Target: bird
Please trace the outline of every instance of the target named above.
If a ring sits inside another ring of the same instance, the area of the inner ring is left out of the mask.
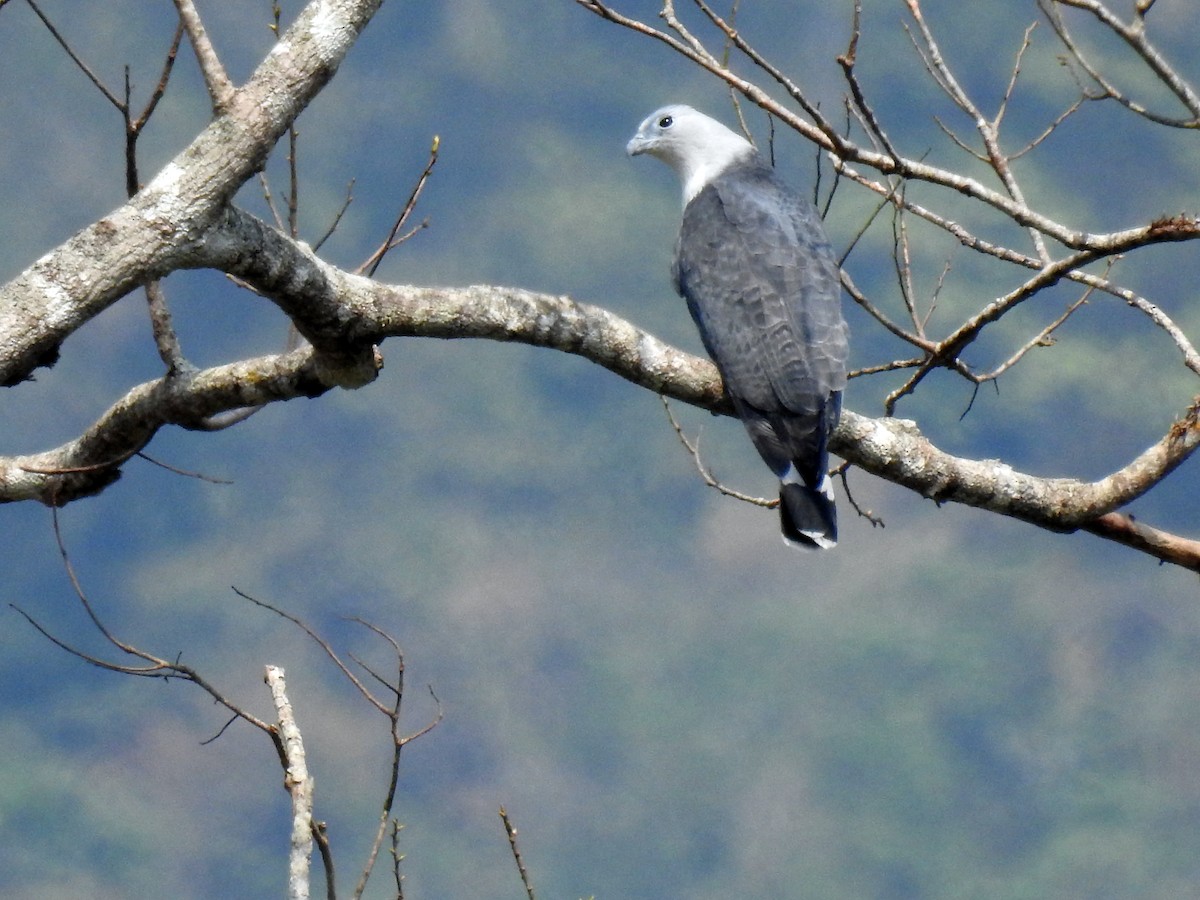
[[[784,543],[825,550],[837,544],[837,517],[832,481],[828,473],[828,441],[840,418],[843,392],[847,383],[848,329],[842,314],[839,265],[815,206],[783,181],[748,139],[686,104],[659,108],[642,122],[625,149],[630,157],[645,154],[663,161],[677,173],[682,184],[683,212],[672,268],[673,287],[686,303],[704,346],[719,371],[732,404],[759,455],[780,480],[779,512]]]

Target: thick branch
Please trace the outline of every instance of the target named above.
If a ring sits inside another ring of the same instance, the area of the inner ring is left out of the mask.
[[[54,507],[100,491],[119,477],[121,465],[148,444],[156,432],[165,425],[190,427],[224,411],[300,397],[317,397],[340,382],[340,373],[330,368],[313,348],[305,347],[287,354],[250,359],[193,373],[169,375],[133,388],[78,438],[49,451],[22,456],[0,457],[0,503],[33,499]],[[370,373],[376,369],[372,356]]]
[[[380,284],[325,264],[305,246],[233,209],[199,251],[211,264],[233,272],[280,305],[319,346],[366,349],[389,336],[479,338],[526,343],[582,356],[645,388],[718,412],[730,412],[713,364],[677,350],[608,311],[560,296],[489,286],[449,289]],[[863,469],[940,502],[950,501],[995,511],[1053,530],[1072,531],[1140,497],[1188,457],[1200,441],[1196,408],[1191,407],[1161,440],[1126,466],[1096,483],[1023,474],[1000,462],[962,459],[941,451],[905,420],[868,418],[847,411],[830,447]],[[196,415],[320,392],[337,383],[353,386],[366,381],[374,370],[366,360],[348,376],[315,350],[307,349],[204,372],[190,379],[161,380],[136,388],[79,441],[38,456],[6,461],[0,468],[0,500],[38,499],[60,503],[82,492],[70,486],[95,474],[55,474],[50,470],[98,462],[120,462],[144,445],[155,428]]]
[[[196,427],[220,412],[369,383],[379,367],[374,345],[397,335],[515,341],[580,355],[645,388],[713,411],[730,412],[714,366],[672,348],[607,311],[562,297],[499,287],[444,289],[379,284],[324,263],[306,246],[227,204],[235,191],[262,163],[272,146],[332,73],[380,0],[331,0],[311,3],[225,112],[131,201],[49,254],[0,291],[0,383],[12,385],[55,357],[60,341],[113,301],[146,281],[178,268],[209,267],[237,276],[280,307],[313,346],[294,352],[168,377],[133,388],[77,440],[43,453],[0,460],[0,502],[33,499],[56,506],[101,489],[117,478],[120,467],[165,425]],[[831,447],[853,464],[930,498],[984,508],[1059,531],[1087,527],[1144,550],[1127,529],[1099,525],[1102,518],[1145,493],[1191,454],[1200,438],[1192,406],[1159,442],[1119,471],[1093,483],[1017,473],[1002,462],[961,459],[944,453],[923,437],[912,423],[846,414]],[[986,323],[1035,291],[1061,278],[1084,278],[1078,267],[1098,256],[1200,235],[1200,223],[1189,217],[1167,218],[1127,231],[1098,236],[1072,231],[1030,211],[1023,203],[945,171],[861,148],[780,108],[758,88],[736,77],[677,26],[685,41],[621,18],[596,1],[587,8],[668,42],[825,147],[888,174],[922,178],[962,191],[1081,252],[1054,263],[1012,254],[1038,271],[1026,283],[934,347],[933,362],[945,362]]]
[[[140,284],[187,265],[194,240],[205,232],[241,185],[262,166],[275,143],[330,78],[382,0],[319,0],[310,3],[230,104],[200,135],[129,202],[59,246],[0,291],[0,385],[13,385],[29,377],[35,367],[52,364],[65,337]]]

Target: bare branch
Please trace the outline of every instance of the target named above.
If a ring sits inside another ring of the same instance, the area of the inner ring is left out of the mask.
[[[335,215],[327,229],[312,245],[314,252],[319,252],[324,243],[331,237],[338,227],[344,215],[353,201],[353,188],[356,180],[352,179],[347,184],[345,199]]]
[[[1132,21],[1124,22],[1107,6],[1099,0],[1037,0],[1052,27],[1075,61],[1102,90],[1104,98],[1111,98],[1139,116],[1157,124],[1181,128],[1200,128],[1200,94],[1175,69],[1147,37],[1144,17],[1154,2],[1139,2],[1135,7],[1135,15]],[[1141,103],[1130,98],[1092,64],[1073,39],[1061,15],[1060,5],[1086,11],[1132,49],[1160,83],[1168,89],[1188,112],[1189,117],[1173,117],[1154,112]]]
[[[436,707],[436,716],[414,735],[405,736],[399,731],[404,688],[405,661],[399,643],[389,634],[378,626],[356,617],[350,618],[385,641],[392,650],[396,667],[395,677],[390,681],[377,674],[372,668],[352,657],[357,663],[391,695],[391,703],[385,703],[373,694],[341,659],[329,642],[319,635],[301,619],[273,605],[249,595],[234,587],[234,592],[244,599],[292,623],[312,639],[369,704],[388,718],[393,751],[388,781],[376,834],[352,896],[358,898],[363,895],[389,827],[397,791],[402,747],[429,732],[442,721],[443,716],[440,702],[430,688]],[[326,872],[332,872],[331,861],[326,864]],[[318,838],[318,846],[323,847],[322,840]]]
[[[182,24],[186,30],[210,96],[214,113],[220,115],[226,112],[232,104],[235,93],[235,89],[209,38],[206,30],[192,0],[174,0]]]
[[[238,718],[269,734],[273,733],[271,726],[233,703],[195,670],[176,659],[174,661],[152,654],[116,637],[99,616],[83,588],[72,563],[62,535],[56,510],[52,510],[53,531],[64,567],[77,598],[94,626],[112,647],[144,664],[116,663],[78,649],[57,637],[21,608],[12,604],[14,609],[41,634],[61,649],[91,665],[121,674],[166,680],[176,678],[196,684],[218,703]],[[219,734],[229,726],[227,722]]]
[[[920,52],[936,82],[959,108],[973,119],[984,146],[987,161],[1000,180],[1010,197],[1022,206],[1027,205],[1023,193],[1009,165],[1009,158],[1000,147],[1000,126],[1010,97],[1019,76],[1021,61],[1029,45],[1032,25],[1027,28],[1023,42],[1011,71],[1008,86],[995,116],[988,120],[961,85],[949,67],[922,13],[919,0],[906,0],[910,12],[921,36]],[[1029,233],[1039,259],[1045,264],[1050,263],[1050,255],[1042,235],[1036,227],[1029,226]]]
[[[271,190],[270,181],[265,171],[258,172],[258,178],[263,199],[271,216],[271,220],[280,231],[287,231],[288,229],[283,217],[275,203],[273,194]]]
[[[844,462],[837,466],[831,471],[831,475],[836,475],[841,479],[843,492],[847,500],[860,518],[865,518],[872,526],[882,528],[886,526],[882,518],[874,514],[871,510],[863,508],[854,498],[850,488],[848,474],[850,467],[850,463]]]
[[[237,595],[259,607],[265,609],[290,622],[302,631],[315,643],[320,647],[325,654],[366,700],[379,711],[390,716],[392,712],[389,707],[377,699],[342,661],[330,644],[302,620],[290,613],[264,601],[258,599],[242,591],[235,586],[233,590]]]
[[[397,820],[393,819],[390,831],[391,845],[390,851],[392,859],[392,870],[396,893],[396,900],[404,900],[403,885],[403,876],[401,872],[401,864],[405,857],[399,850],[399,834],[404,826]]]
[[[860,163],[888,177],[892,175],[940,186],[989,206],[1024,227],[1033,229],[1072,250],[1088,249],[1100,253],[1121,252],[1115,249],[1143,231],[1137,228],[1106,234],[1095,234],[1069,227],[1015,199],[970,177],[907,157],[894,158],[886,153],[864,148],[840,135],[799,88],[763,59],[734,31],[729,35],[735,46],[778,81],[812,121],[800,117],[771,97],[766,91],[722,65],[718,59],[703,48],[697,49],[651,26],[616,12],[599,0],[575,0],[580,6],[609,21],[662,42],[720,79],[802,136],[830,152],[838,164]],[[1179,228],[1172,239],[1190,240],[1200,236],[1200,223],[1193,222],[1190,226]]]
[[[834,159],[835,168],[854,182],[868,188],[893,203],[902,204],[906,210],[950,233],[966,248],[1031,269],[1040,270],[1043,264],[1036,258],[981,239],[960,224],[900,195],[889,185],[869,179],[850,167]],[[1200,375],[1200,355],[1186,335],[1161,309],[1135,292],[1079,268],[1064,273],[1063,278],[1093,287],[1117,297],[1145,314],[1168,335],[1183,356],[1185,366]],[[1163,236],[1172,241],[1191,240],[1190,234],[1198,225],[1190,216],[1156,220],[1145,227],[1124,233],[1128,244],[1121,248],[1110,246],[1097,252],[1096,259],[1127,252],[1157,243]],[[865,298],[847,285],[847,278],[843,273],[843,284],[854,299],[894,334],[919,346],[915,335],[911,335],[890,321],[877,309],[864,302]]]
[[[326,822],[313,820],[312,824],[311,833],[321,859],[325,875],[327,900],[336,900],[337,896],[335,881],[335,870],[331,847],[328,837]]]
[[[1085,531],[1143,552],[1162,561],[1200,572],[1197,562],[1200,558],[1200,541],[1179,536],[1140,523],[1131,515],[1114,512],[1099,517],[1083,526]]]
[[[203,481],[213,484],[230,485],[235,483],[231,480],[223,479],[207,475],[201,472],[186,470],[163,462],[143,452],[138,452],[137,456],[156,466],[178,475]]]
[[[42,22],[53,37],[59,44],[79,69],[101,93],[105,98],[119,110],[124,109],[121,100],[111,91],[107,87],[83,60],[75,53],[73,49],[63,36],[39,7],[34,0],[26,0],[28,5]]]
[[[290,353],[247,360],[202,371],[186,376],[166,377],[134,387],[81,436],[53,450],[26,456],[0,458],[0,502],[36,499],[48,505],[60,505],[97,492],[120,477],[120,465],[145,447],[161,427],[172,424],[188,427],[218,413],[284,399],[319,396],[333,385],[323,381],[329,376],[311,346]]]
[[[184,32],[184,27],[182,21],[177,27],[166,55],[159,79],[156,85],[141,112],[132,123],[133,130],[141,132],[153,114],[164,95],[175,63]]]
[[[513,858],[518,870],[524,889],[529,900],[535,900],[535,894],[528,873],[517,844],[517,831],[504,807],[500,806],[499,814],[503,822]]]
[[[410,217],[429,178],[437,162],[440,143],[440,136],[434,135],[432,142],[428,161],[410,194],[400,214],[383,243],[355,272],[361,273],[365,270],[367,277],[373,277],[384,257],[390,250],[407,240],[417,229],[397,239],[398,234]],[[427,223],[422,223],[418,228],[425,228]]]
[[[1054,118],[1040,133],[1033,138],[1023,147],[1009,154],[1009,160],[1014,161],[1026,155],[1044,143],[1067,119],[1078,111],[1089,98],[1082,94],[1077,98],[1061,113]]]
[[[288,894],[289,900],[306,900],[309,896],[309,880],[312,849],[313,794],[314,788],[313,780],[308,772],[302,736],[296,723],[290,702],[287,696],[284,669],[269,664],[265,670],[264,680],[269,687],[279,723],[273,726],[286,764],[284,784],[291,798],[292,808],[291,840],[289,857]]]
[[[172,318],[160,280],[156,279],[147,283],[144,288],[150,315],[152,332],[159,355],[169,373],[186,373],[194,370],[193,366],[186,360],[178,337],[173,327]]]
[[[1157,484],[1189,456],[1200,441],[1200,397],[1170,427],[1165,436],[1119,470],[1095,482],[1028,476],[996,460],[969,460],[952,456],[934,448],[911,421],[895,419],[868,419],[844,411],[842,424],[831,442],[831,451],[864,469],[940,502],[950,501],[998,512],[1056,531],[1070,531],[1088,527],[1100,517],[1130,503]],[[1200,572],[1200,556],[1186,566]],[[1115,532],[1104,535],[1115,540],[1120,538]]]
[[[778,498],[773,499],[756,497],[728,488],[718,480],[700,458],[698,443],[689,440],[673,413],[666,396],[660,397],[670,423],[678,438],[692,458],[697,470],[705,484],[715,489],[723,495],[765,508],[776,508],[779,504]]]
[[[383,285],[343,273],[315,259],[306,248],[269,229],[272,252],[237,256],[240,273],[270,297],[282,290],[275,280],[300,281],[306,289],[290,288],[290,301],[337,328],[317,336],[319,340],[362,345],[393,335],[504,340],[554,348],[585,357],[646,388],[710,410],[731,412],[713,365],[675,350],[603,309],[528,291],[490,287],[447,289]],[[1134,500],[1186,459],[1200,440],[1193,407],[1188,409],[1165,437],[1126,467],[1097,482],[1037,478],[1017,473],[1002,464],[958,459],[934,448],[910,425],[868,419],[846,411],[830,450],[869,471],[928,496],[990,509],[1056,530],[1069,530]],[[110,461],[140,450],[158,426],[229,408],[323,392],[346,375],[310,346],[290,353],[207,370],[190,379],[152,382],[135,389],[82,439],[45,454],[0,460],[0,500],[39,498],[55,504],[103,486],[95,477],[34,475],[28,468],[51,468]],[[1054,283],[1082,259],[1071,258],[1038,273],[1018,289],[980,312],[959,332],[969,340],[983,320],[1037,288]],[[939,345],[948,360],[960,333],[954,333]],[[340,310],[336,318],[325,319],[325,310]]]
[[[176,269],[199,265],[191,239],[206,232],[244,182],[261,168],[274,144],[328,80],[382,0],[335,0],[309,4],[239,92],[237,109],[215,119],[142,190],[126,204],[73,236],[0,290],[0,345],[7,349],[0,363],[0,386],[10,386],[25,380],[36,367],[52,364],[64,339],[113,303],[147,281]]]
[[[284,311],[311,347],[198,372],[186,371],[181,350],[165,348],[170,376],[133,388],[77,440],[42,453],[0,459],[0,501],[34,499],[55,506],[104,488],[162,426],[218,428],[259,404],[369,384],[382,362],[375,345],[395,335],[516,341],[578,354],[654,391],[708,409],[729,412],[716,371],[603,310],[565,298],[493,286],[443,290],[374,283],[327,264],[299,242],[229,205],[230,197],[258,168],[307,102],[327,80],[378,2],[335,0],[308,6],[243,88],[233,92],[234,103],[128,203],[54,250],[0,291],[0,384],[14,385],[53,360],[64,338],[139,285],[179,268],[210,267],[237,278]],[[1185,332],[1152,301],[1084,267],[1140,248],[1200,238],[1200,219],[1179,214],[1106,234],[1076,229],[1028,206],[1001,143],[1000,127],[1015,96],[1032,32],[1026,31],[995,113],[984,115],[946,65],[917,0],[907,0],[913,15],[913,40],[937,84],[977,123],[985,159],[1001,188],[902,155],[887,136],[857,75],[859,24],[855,21],[843,63],[853,99],[847,114],[866,134],[862,145],[835,129],[812,101],[702,0],[696,4],[722,43],[719,57],[665,5],[661,30],[616,13],[600,0],[577,0],[587,10],[665,44],[724,80],[727,85],[832,154],[835,176],[865,187],[894,209],[894,245],[903,311],[894,322],[888,305],[866,298],[846,275],[847,291],[885,328],[915,349],[914,358],[867,362],[856,374],[905,370],[909,381],[889,399],[887,410],[938,367],[948,367],[976,384],[1005,371],[1052,335],[1084,299],[1035,334],[990,373],[976,373],[962,359],[963,352],[991,325],[1049,287],[1068,281],[1121,298],[1169,337],[1191,370],[1200,375],[1200,358]],[[1153,448],[1097,483],[1038,478],[940,452],[911,429],[847,413],[833,448],[850,461],[928,496],[985,507],[1053,529],[1074,530],[1127,504],[1166,475],[1195,449],[1194,409],[1189,408]],[[926,311],[917,291],[909,214],[942,229],[970,249],[1029,271],[936,340],[926,334],[942,279]],[[1029,252],[987,239],[941,209],[916,202],[915,180],[956,192],[996,219],[1029,229]],[[729,68],[747,60],[788,93],[787,108]],[[436,158],[437,145],[384,246],[395,246]],[[1096,13],[1096,0],[1068,4]],[[179,0],[184,25],[192,4]]]
[[[861,0],[855,0],[853,12],[852,34],[847,51],[836,58],[849,87],[854,109],[859,113],[865,129],[877,147],[881,148],[890,158],[897,159],[900,155],[888,137],[874,110],[868,102],[864,91],[855,71],[858,44],[861,32]]]
[[[392,683],[387,682],[367,667],[363,666],[371,675],[384,684],[394,697],[394,703],[385,713],[389,719],[393,751],[389,775],[389,782],[385,793],[375,837],[352,897],[360,898],[364,892],[391,822],[393,841],[392,852],[394,877],[399,886],[401,878],[399,871],[400,858],[396,847],[399,825],[392,819],[397,789],[402,750],[404,746],[428,733],[442,721],[443,714],[440,702],[430,687],[430,693],[436,705],[436,716],[417,732],[406,737],[400,733],[400,720],[404,689],[405,659],[399,644],[391,635],[378,627],[354,616],[353,621],[358,622],[388,643],[392,650],[396,665],[396,676]]]
[[[299,181],[297,157],[298,143],[298,133],[293,123],[288,130],[288,153],[286,158],[289,171],[288,218],[288,234],[295,239],[299,236]]]
[[[989,372],[975,376],[981,382],[996,379],[1015,365],[1030,351],[1036,347],[1045,347],[1053,343],[1052,334],[1067,321],[1074,312],[1087,303],[1090,296],[1095,289],[1088,287],[1079,298],[1070,304],[1062,314],[1031,338],[1007,359]]]

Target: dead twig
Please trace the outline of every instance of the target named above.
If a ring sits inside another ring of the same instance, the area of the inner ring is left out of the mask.
[[[659,396],[671,424],[679,439],[691,456],[705,484],[715,489],[723,495],[755,505],[767,508],[776,508],[779,503],[778,498],[770,499],[756,497],[742,493],[727,487],[720,482],[703,463],[700,457],[697,443],[690,441],[684,432],[682,427],[675,417],[665,396]]]
[[[405,661],[400,645],[390,634],[373,624],[357,617],[348,619],[363,626],[385,642],[391,650],[395,667],[394,675],[387,679],[365,663],[352,656],[351,660],[387,692],[388,699],[384,700],[370,690],[359,677],[341,658],[332,645],[301,619],[282,609],[252,596],[234,587],[234,592],[240,597],[290,622],[310,637],[370,705],[388,718],[393,751],[378,827],[352,896],[357,899],[363,895],[390,825],[395,839],[396,824],[392,817],[396,797],[402,750],[404,746],[428,733],[443,720],[442,705],[430,686],[429,692],[436,706],[435,716],[417,732],[407,735],[402,733],[400,724],[404,687]],[[393,846],[393,866],[398,865],[398,859]],[[394,871],[395,878],[400,879],[398,871]]]
[[[520,876],[523,887],[529,900],[535,900],[535,895],[528,872],[523,860],[517,844],[517,830],[514,826],[505,808],[502,805],[499,809],[499,814],[503,822],[512,855]]]
[[[432,142],[428,161],[412,190],[400,214],[389,232],[388,236],[374,253],[356,269],[356,273],[365,273],[367,277],[373,277],[383,259],[389,251],[409,239],[414,233],[428,226],[428,220],[424,221],[415,228],[397,238],[400,231],[408,221],[427,182],[437,162],[440,144],[440,137],[435,135]]]

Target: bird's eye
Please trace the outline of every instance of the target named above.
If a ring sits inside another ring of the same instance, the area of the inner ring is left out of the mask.
[[[673,124],[673,117],[668,115],[669,116],[664,116],[658,121],[658,125],[661,129],[665,129],[670,128]]]

